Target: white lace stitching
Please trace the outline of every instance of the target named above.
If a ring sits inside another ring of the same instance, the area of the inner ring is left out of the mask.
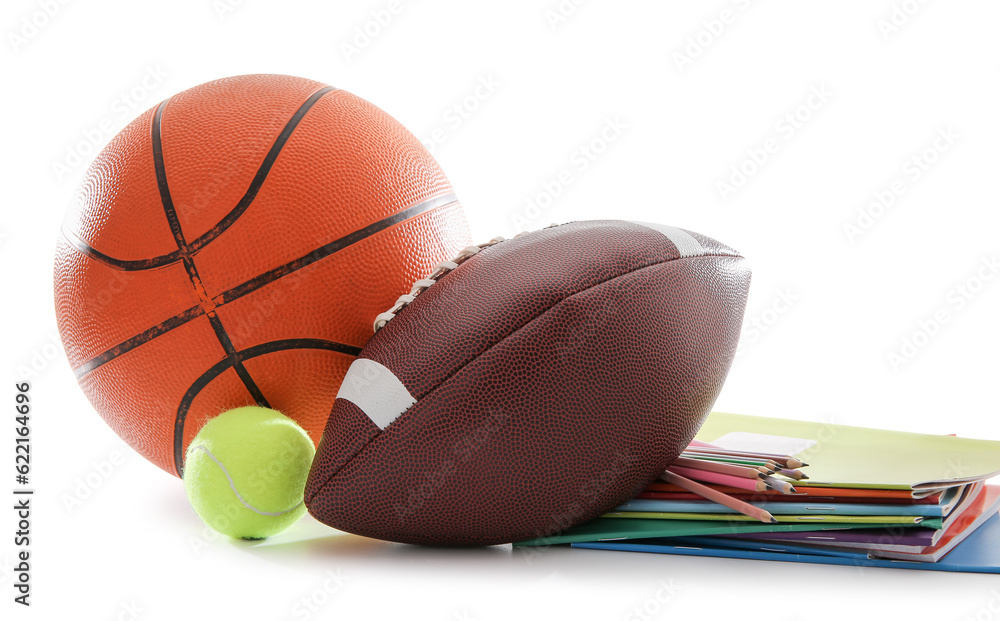
[[[418,295],[437,282],[440,278],[456,268],[470,258],[474,256],[484,249],[502,242],[505,238],[498,236],[483,244],[466,247],[452,261],[444,261],[438,264],[433,272],[425,278],[418,280],[414,283],[410,293],[400,296],[393,307],[377,316],[374,323],[374,331],[376,332],[386,325],[399,312],[414,300]]]

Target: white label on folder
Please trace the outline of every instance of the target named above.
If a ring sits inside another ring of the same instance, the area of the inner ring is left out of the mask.
[[[818,443],[814,440],[801,438],[745,432],[730,432],[710,442],[715,445],[724,448],[734,450],[777,454],[784,455],[795,455],[812,447]]]

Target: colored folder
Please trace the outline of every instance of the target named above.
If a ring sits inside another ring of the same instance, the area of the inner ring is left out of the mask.
[[[810,487],[809,480],[804,482],[793,482],[797,493],[785,494],[776,490],[750,493],[745,490],[720,485],[710,484],[708,486],[733,496],[746,500],[771,497],[780,498],[784,501],[804,500],[815,497],[837,498],[838,502],[861,499],[870,502],[882,502],[888,500],[911,503],[920,502],[939,502],[942,490],[915,491],[911,489],[873,489],[820,486]],[[641,493],[640,498],[651,493],[674,493],[690,495],[687,491],[678,486],[660,481],[654,481]]]
[[[868,526],[873,524],[886,525],[918,525],[922,527],[938,529],[942,527],[942,518],[929,518],[921,516],[866,515],[772,515],[780,523],[821,523],[830,525],[861,524]],[[699,520],[729,522],[760,522],[757,518],[737,513],[728,514],[716,513],[705,514],[691,513],[639,512],[617,511],[605,514],[601,517],[611,519],[645,519],[690,521]]]
[[[955,507],[960,499],[964,486],[956,486],[948,490],[937,504],[888,504],[821,502],[803,502],[799,501],[785,502],[777,497],[768,497],[767,500],[755,499],[751,504],[765,509],[774,515],[871,515],[942,517],[947,516]],[[651,512],[713,514],[738,514],[735,510],[720,504],[706,500],[659,500],[638,498],[629,501],[618,507],[614,512]]]
[[[862,496],[848,496],[823,493],[832,490],[843,491],[849,488],[813,488],[819,492],[805,493],[798,492],[802,488],[801,483],[795,483],[797,494],[784,494],[775,490],[773,494],[769,493],[731,492],[721,486],[708,486],[722,491],[732,497],[746,502],[769,501],[808,503],[818,502],[843,504],[847,503],[908,505],[917,504],[940,504],[943,491],[918,498],[914,497],[910,490],[849,490],[855,492],[876,492]],[[704,500],[703,496],[688,492],[667,492],[655,490],[652,486],[636,495],[636,499],[663,500]],[[887,496],[876,493],[882,492],[897,493],[901,496]]]
[[[667,520],[599,518],[550,536],[514,543],[515,546],[544,546],[577,542],[622,540],[682,536],[721,535],[742,535],[760,533],[790,533],[806,531],[818,531],[834,528],[839,529],[863,527],[872,528],[872,524],[837,524],[833,525],[821,523],[789,524],[767,524],[760,522],[747,522],[691,520]],[[876,525],[897,528],[913,528],[917,525]]]
[[[827,546],[835,546],[841,549],[885,550],[907,552],[920,552],[938,542],[945,532],[940,529],[914,528],[898,529],[860,528],[848,530],[827,530],[815,532],[783,533],[758,533],[738,536],[744,539],[768,543],[793,544],[811,544]]]
[[[922,541],[912,541],[910,533],[916,534],[925,529],[907,529],[907,534],[882,532],[880,536],[865,539],[846,541],[850,533],[836,533],[827,531],[812,539],[792,540],[798,533],[779,534],[784,538],[778,545],[791,544],[820,549],[861,551],[877,557],[910,560],[935,561],[959,544],[1000,509],[1000,486],[990,485],[974,496],[971,502],[963,502],[950,518],[944,528],[930,532],[932,536]],[[774,545],[776,541],[767,539],[768,534],[746,535],[747,540],[753,539],[756,543]],[[722,537],[713,537],[710,539],[722,539]]]
[[[852,557],[797,553],[790,550],[786,552],[780,544],[772,545],[772,549],[743,549],[678,545],[670,540],[641,540],[633,542],[608,542],[572,543],[573,547],[608,550],[733,558],[857,566],[982,573],[1000,574],[1000,516],[995,514],[938,562],[917,562],[886,559],[872,559],[856,554]]]
[[[729,449],[790,454],[808,462],[809,487],[823,487],[901,489],[919,491],[937,490],[964,483],[986,479],[1000,474],[1000,442],[955,437],[873,429],[842,425],[712,412],[695,438]]]

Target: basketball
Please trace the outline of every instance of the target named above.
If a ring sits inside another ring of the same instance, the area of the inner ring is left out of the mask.
[[[236,407],[254,405],[275,409],[293,419],[318,443],[344,374],[372,333],[372,321],[420,278],[470,244],[467,222],[449,182],[419,140],[379,108],[347,92],[311,80],[281,75],[249,75],[216,80],[179,93],[144,113],[114,137],[93,162],[75,194],[57,245],[54,273],[54,299],[60,334],[75,377],[95,409],[119,436],[157,466],[180,477],[187,446],[209,418]]]

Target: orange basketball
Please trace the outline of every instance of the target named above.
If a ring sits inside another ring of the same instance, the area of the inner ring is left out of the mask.
[[[442,171],[418,139],[382,110],[351,94],[311,80],[281,75],[250,75],[217,80],[179,93],[134,120],[97,156],[76,194],[57,247],[54,284],[57,319],[65,349],[82,389],[107,423],[137,451],[168,472],[181,475],[185,448],[207,419],[227,409],[258,402],[296,419],[317,443],[344,373],[372,332],[372,321],[420,278],[471,242],[462,209]]]

